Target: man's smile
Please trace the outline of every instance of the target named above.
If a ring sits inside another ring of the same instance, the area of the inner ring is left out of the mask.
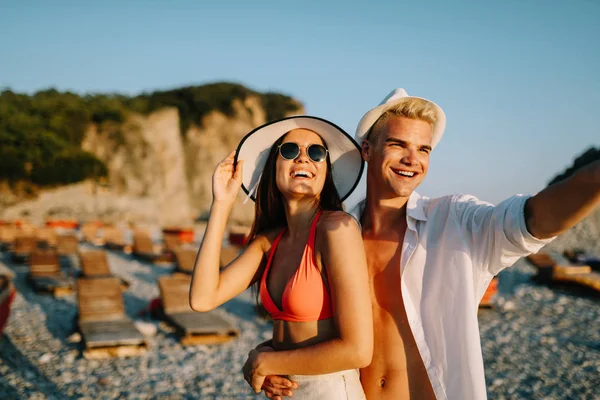
[[[414,171],[410,171],[402,169],[398,169],[390,167],[392,168],[389,169],[391,169],[393,173],[404,178],[408,178],[411,179],[417,176],[419,173]]]

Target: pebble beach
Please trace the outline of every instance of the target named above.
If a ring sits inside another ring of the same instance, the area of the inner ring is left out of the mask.
[[[86,360],[82,355],[81,337],[75,331],[77,306],[75,294],[57,298],[50,295],[34,293],[26,279],[27,266],[12,263],[7,253],[1,253],[0,262],[15,273],[14,283],[18,291],[13,304],[11,314],[0,342],[0,399],[250,399],[267,398],[254,394],[244,380],[241,371],[247,352],[258,343],[270,337],[271,324],[256,315],[252,295],[249,290],[217,310],[238,329],[241,335],[228,343],[216,345],[182,346],[171,325],[141,313],[159,293],[156,280],[159,276],[171,274],[174,267],[143,262],[121,252],[106,250],[113,273],[131,284],[123,294],[127,314],[147,337],[148,351],[139,357],[101,360]],[[552,287],[536,283],[531,279],[536,271],[523,259],[500,275],[499,292],[495,299],[493,308],[479,310],[479,320],[489,399],[600,399],[600,296],[568,287]],[[78,258],[71,256],[62,260],[64,270],[75,275],[78,268]],[[83,250],[92,246],[80,245]]]

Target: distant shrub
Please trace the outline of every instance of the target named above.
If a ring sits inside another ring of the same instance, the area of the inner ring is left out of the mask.
[[[592,162],[600,159],[600,148],[597,149],[593,147],[591,147],[575,159],[572,166],[568,168],[562,173],[556,176],[550,181],[548,185],[551,185],[555,183],[565,179],[570,176],[579,169],[584,166]]]
[[[66,184],[78,182],[88,178],[98,178],[106,176],[108,172],[106,166],[99,160],[95,158],[92,154],[79,150],[66,153],[57,156],[43,166],[35,166],[31,172],[30,178],[33,183],[40,185],[49,185]]]
[[[268,122],[282,118],[291,113],[298,111],[299,105],[294,99],[289,96],[276,93],[268,92],[261,96],[263,107],[266,111],[266,118]]]

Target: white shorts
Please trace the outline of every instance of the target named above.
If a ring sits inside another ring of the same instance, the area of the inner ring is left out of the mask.
[[[290,375],[289,379],[298,383],[298,388],[293,391],[293,400],[365,400],[366,398],[360,380],[359,370],[347,370],[329,374],[317,375]]]

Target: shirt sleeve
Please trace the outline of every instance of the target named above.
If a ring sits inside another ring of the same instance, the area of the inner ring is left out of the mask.
[[[493,275],[498,274],[501,270],[514,264],[519,258],[538,251],[545,245],[551,242],[555,238],[543,239],[537,239],[527,230],[524,213],[525,203],[530,196],[516,195],[507,199],[496,206],[467,195],[460,195],[453,198],[452,203],[455,216],[459,223],[465,239],[470,248],[475,268],[479,267]]]

